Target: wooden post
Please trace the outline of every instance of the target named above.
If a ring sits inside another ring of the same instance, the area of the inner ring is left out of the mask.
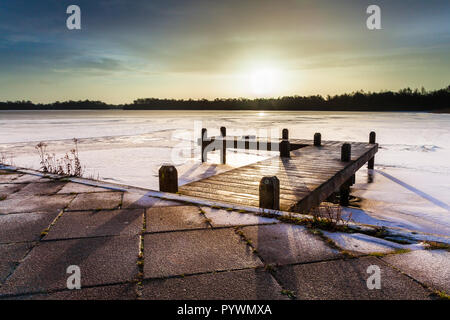
[[[290,150],[289,133],[288,129],[283,129],[282,132],[282,140],[279,145],[280,157],[290,157]]]
[[[261,179],[259,187],[259,205],[261,208],[279,210],[280,206],[280,188],[279,179],[275,176],[266,176]]]
[[[375,144],[376,142],[376,133],[372,131],[369,136],[369,143],[371,144]],[[372,157],[368,162],[368,169],[374,169],[374,157]]]
[[[314,136],[314,146],[321,146],[321,133],[315,133]]]
[[[350,190],[351,180],[353,179],[350,179],[344,183],[340,188],[340,205],[344,206],[348,206],[349,204]]]
[[[178,178],[177,171],[175,167],[171,165],[163,165],[159,170],[159,187],[161,192],[167,192],[174,193],[178,192]]]
[[[289,158],[290,156],[290,144],[289,140],[282,140],[279,145],[280,153],[280,157],[284,157]]]
[[[226,164],[226,139],[225,141],[226,133],[226,127],[221,127],[220,130],[221,135],[222,139],[223,139],[222,144],[220,151],[220,154],[221,164]]]
[[[207,134],[207,130],[206,128],[202,128],[201,135],[201,142],[202,140],[201,147],[201,159],[202,163],[207,161],[207,155],[205,151],[206,147]]]
[[[344,143],[341,148],[341,161],[346,162],[350,161],[351,159],[351,145],[348,143]]]

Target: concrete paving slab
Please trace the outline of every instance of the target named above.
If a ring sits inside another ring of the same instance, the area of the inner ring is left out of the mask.
[[[144,246],[145,257],[144,274],[146,278],[166,277],[172,275],[191,274],[195,273],[219,271],[262,266],[262,264],[258,257],[252,253],[248,247],[232,229],[200,230],[177,232],[148,234],[144,236],[145,241]]]
[[[338,246],[344,250],[349,251],[353,253],[365,254],[374,253],[392,253],[399,249],[406,249],[409,247],[403,245],[382,239],[358,233],[353,234],[334,232],[327,232],[323,231],[323,234],[328,238],[334,241],[336,244]]]
[[[383,260],[392,265],[398,268],[405,273],[417,280],[437,290],[450,294],[450,252],[445,250],[422,250],[418,251],[415,251],[399,255],[392,255],[384,257]]]
[[[164,207],[147,209],[146,212],[147,232],[154,232],[169,231],[204,228],[209,228],[205,218],[200,213],[198,207],[194,206],[176,206],[174,207]]]
[[[32,245],[29,243],[18,243],[14,244],[0,244],[0,286],[12,272],[19,263],[19,262],[31,248]]]
[[[33,212],[53,212],[58,211],[64,208],[74,199],[75,195],[54,195],[50,196],[36,196],[22,197],[8,198],[4,201],[0,201],[0,214],[22,213]]]
[[[22,188],[26,186],[26,184],[0,184],[0,201],[2,201],[6,199],[6,198],[14,193],[19,191]]]
[[[257,249],[258,253],[267,264],[285,264],[311,262],[338,258],[342,256],[338,251],[329,247],[323,240],[316,236],[311,234],[305,227],[296,225],[285,224],[265,225],[245,227],[242,230],[246,238],[250,240],[253,246]]]
[[[209,219],[213,227],[232,226],[254,225],[257,224],[271,224],[280,222],[276,219],[273,219],[261,217],[251,214],[241,213],[234,211],[229,211],[221,209],[215,209],[208,207],[200,207],[205,212],[205,216]]]
[[[51,212],[39,212],[15,214],[4,215],[0,215],[0,243],[23,242],[40,240],[41,232],[45,230],[52,223],[59,213],[58,211],[53,211]]]
[[[11,183],[22,183],[47,182],[56,181],[51,179],[50,179],[35,175],[25,174],[24,174],[15,178]]]
[[[111,209],[115,209],[121,204],[122,198],[122,192],[104,192],[100,193],[88,193],[78,194],[74,200],[66,210],[73,211],[83,211],[94,210]]]
[[[137,235],[142,231],[144,210],[142,209],[121,209],[123,210],[103,211],[82,211],[66,212],[59,218],[57,222],[52,228],[44,240],[60,239],[81,238],[98,236],[131,235]]]
[[[284,300],[289,298],[281,294],[282,288],[270,274],[260,269],[248,269],[243,270],[196,275],[179,278],[157,279],[151,280],[144,282],[144,286],[142,294],[142,299],[153,300]]]
[[[13,195],[15,197],[23,197],[37,195],[50,195],[55,194],[64,187],[67,183],[68,182],[52,181],[50,182],[39,182],[29,183],[18,192]]]
[[[88,193],[97,192],[111,192],[111,190],[109,189],[86,185],[78,183],[69,182],[57,193],[60,194]]]
[[[372,257],[364,257],[359,259],[339,260],[299,265],[278,267],[275,276],[281,283],[283,287],[294,292],[298,299],[315,300],[323,300],[327,299],[338,300],[423,300],[430,299],[430,292],[411,279],[390,267],[379,259]],[[374,265],[380,267],[381,281],[381,288],[370,290],[367,285],[367,280],[373,273],[367,272],[369,266]]]
[[[129,237],[120,237],[89,238],[74,240],[43,242],[34,248],[20,264],[13,274],[0,289],[0,294],[19,294],[44,293],[49,290],[66,289],[68,277],[72,274],[67,274],[67,268],[72,265],[79,266],[81,273],[81,286],[91,286],[120,283],[133,280],[137,273],[137,258],[139,250],[139,236]]]
[[[124,194],[122,208],[148,208],[168,206],[175,206],[186,205],[180,202],[163,200],[158,198],[151,197],[130,192],[125,192]]]
[[[128,283],[124,284],[114,285],[86,288],[83,288],[79,290],[68,290],[44,294],[26,295],[15,297],[12,299],[16,300],[134,300],[137,298],[136,291],[136,284],[132,283]],[[7,300],[13,298],[4,298]]]
[[[0,183],[10,183],[14,181],[16,179],[22,176],[21,174],[7,173],[3,173],[1,174],[0,175]]]

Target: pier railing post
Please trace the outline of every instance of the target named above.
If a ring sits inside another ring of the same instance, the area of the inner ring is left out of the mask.
[[[222,144],[220,150],[220,154],[221,164],[226,164],[226,127],[221,127],[220,130],[221,135],[222,139]]]
[[[261,179],[259,186],[259,204],[260,208],[269,209],[279,210],[280,206],[280,188],[279,179],[275,176],[266,176]]]
[[[207,130],[206,128],[202,128],[201,135],[201,159],[202,163],[207,161],[207,152],[205,151],[206,147],[207,134]]]
[[[314,136],[314,146],[321,146],[321,133],[315,133]]]
[[[344,143],[341,148],[341,161],[346,162],[350,161],[351,159],[351,144],[347,143]]]
[[[350,191],[350,186],[352,182],[352,178],[351,178],[343,184],[341,185],[340,190],[340,205],[344,206],[348,206],[349,205]]]
[[[290,157],[290,149],[289,134],[288,129],[283,129],[282,134],[282,140],[279,145],[280,157]]]
[[[171,165],[163,165],[159,170],[159,187],[161,192],[165,192],[174,193],[178,192],[178,176],[177,171],[175,167]]]
[[[373,131],[371,131],[369,137],[369,143],[371,144],[375,144],[376,142],[376,133]],[[374,157],[372,157],[368,162],[368,169],[374,169]]]

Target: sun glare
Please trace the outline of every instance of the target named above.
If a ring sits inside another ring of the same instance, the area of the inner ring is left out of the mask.
[[[278,70],[270,68],[262,68],[252,72],[250,78],[251,90],[254,95],[259,96],[266,96],[270,95],[275,94],[279,87],[280,76],[280,72]]]

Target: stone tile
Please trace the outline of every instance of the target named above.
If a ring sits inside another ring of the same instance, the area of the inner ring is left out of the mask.
[[[21,174],[5,173],[7,174],[3,173],[5,174],[0,174],[0,183],[9,183],[13,182],[13,181],[21,176]]]
[[[0,201],[6,200],[5,199],[9,196],[20,190],[22,188],[26,186],[26,184],[0,184]]]
[[[21,300],[133,300],[137,298],[136,289],[136,283],[127,283],[125,284],[114,285],[86,288],[82,288],[79,290],[68,290],[44,294],[26,295],[13,297],[8,299]]]
[[[10,182],[15,183],[25,183],[44,182],[48,182],[55,181],[53,180],[39,176],[27,174],[24,174],[17,177],[12,181]]]
[[[298,265],[279,267],[275,275],[283,287],[289,290],[294,291],[298,299],[317,300],[323,300],[327,299],[336,300],[363,300],[374,299],[379,300],[420,299],[429,299],[431,293],[411,279],[386,265],[383,261],[373,257],[365,257],[360,259],[340,260]],[[376,265],[380,267],[381,275],[381,289],[376,289],[370,290],[367,286],[367,279],[372,275],[366,271],[370,265]]]
[[[72,194],[77,193],[75,194],[82,193],[103,192],[109,192],[113,191],[111,189],[103,188],[88,185],[80,184],[82,183],[77,183],[69,182],[57,193],[60,194]]]
[[[353,234],[343,233],[336,232],[336,233],[323,231],[323,234],[335,242],[337,246],[338,246],[344,250],[349,251],[355,253],[365,254],[374,253],[390,253],[394,252],[398,249],[405,249],[408,247],[403,245],[382,239],[358,233]]]
[[[64,208],[74,199],[75,195],[54,195],[50,196],[40,196],[20,197],[8,198],[4,201],[0,201],[0,214],[18,213],[37,212],[53,212],[58,211]]]
[[[284,224],[277,224],[273,225],[266,225],[246,227],[242,228],[244,234],[252,243],[266,264],[285,264],[305,262],[311,262],[337,258],[341,256],[339,252],[329,247],[323,240],[316,236],[311,234],[305,227],[296,225]]]
[[[384,257],[383,260],[399,269],[410,276],[419,281],[437,290],[450,294],[450,252],[445,250],[421,250],[419,251],[415,251],[404,254],[392,255]]]
[[[221,209],[215,209],[208,207],[202,207],[201,209],[205,212],[205,216],[211,220],[212,227],[233,226],[251,225],[260,224],[267,224],[278,223],[278,219],[273,219],[261,217],[251,214],[241,213],[234,211],[229,211]]]
[[[90,238],[73,240],[42,242],[31,251],[9,279],[0,288],[0,294],[20,294],[43,293],[49,290],[66,289],[67,278],[71,275],[66,273],[68,267],[72,265],[79,266],[81,271],[81,286],[90,286],[111,284],[130,281],[136,277],[137,271],[137,258],[139,250],[139,237],[116,237]]]
[[[22,213],[18,214],[0,215],[0,243],[35,241],[40,239],[41,232],[48,228],[57,216],[59,212],[57,210],[49,213],[45,212]]]
[[[145,235],[145,241],[144,245],[145,257],[144,273],[146,278],[164,277],[175,275],[217,271],[262,266],[261,261],[251,251],[235,232],[231,229],[219,229],[213,230],[208,229],[204,230],[198,230],[181,232],[159,233]]]
[[[55,194],[67,184],[66,182],[54,181],[50,181],[52,182],[41,182],[29,183],[18,192],[14,194],[14,197],[23,197],[37,195],[51,195]]]
[[[67,210],[75,211],[90,210],[113,209],[117,208],[121,204],[122,198],[122,192],[102,192],[100,193],[90,193],[78,194],[74,200],[70,205]]]
[[[152,300],[284,300],[288,298],[281,294],[282,289],[271,275],[263,270],[248,269],[236,271],[212,273],[190,276],[179,278],[157,279],[145,281],[142,297],[143,299]]]
[[[0,244],[0,285],[2,284],[18,264],[19,262],[25,255],[31,247],[31,244],[27,243],[22,243],[18,244]]]
[[[100,236],[129,235],[137,235],[142,231],[144,209],[124,209],[126,210],[102,211],[82,211],[66,212],[59,218],[57,222],[52,228],[44,240],[78,238]]]
[[[146,212],[147,232],[152,232],[169,231],[190,229],[207,228],[209,227],[204,217],[200,213],[198,207],[194,206],[178,206],[174,207],[163,207],[147,209]]]
[[[163,200],[158,198],[151,197],[130,192],[125,192],[124,195],[122,208],[150,208],[157,207],[172,206],[176,206],[185,205],[184,203],[180,202]]]

